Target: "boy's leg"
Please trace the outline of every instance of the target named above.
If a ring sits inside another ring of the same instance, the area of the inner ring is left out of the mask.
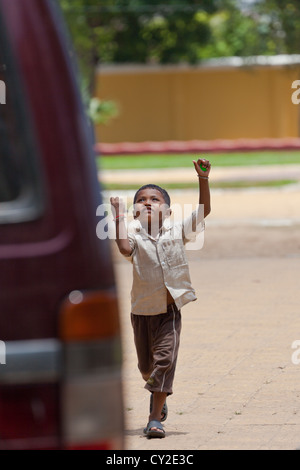
[[[151,341],[151,334],[149,331],[149,322],[147,316],[137,315],[131,314],[131,321],[133,329],[135,346],[137,355],[138,363],[138,368],[144,380],[146,381],[148,380],[153,369],[153,361]]]
[[[168,311],[164,314],[150,316],[142,316],[131,314],[135,343],[138,359],[138,366],[143,378],[146,382],[145,388],[153,393],[153,397],[152,410],[149,416],[149,421],[156,420],[161,422],[162,416],[162,410],[167,396],[173,393],[172,388],[178,352],[181,327],[181,314],[174,304],[168,307]],[[154,428],[152,429],[163,432],[160,429]]]
[[[163,392],[167,394],[167,396],[172,394],[173,383],[176,365],[180,339],[181,325],[181,314],[174,304],[168,307],[168,312],[153,317],[152,328],[152,334],[153,370],[145,386],[150,392]]]
[[[149,323],[151,320],[146,316],[138,316],[131,313],[131,318],[134,334],[134,338],[138,360],[138,367],[145,382],[148,380],[153,370],[153,363],[152,346],[151,342],[152,336],[149,327]],[[166,393],[155,392],[153,395],[152,408],[148,421],[155,420],[161,421],[162,417],[161,412],[165,402],[167,395]],[[158,430],[155,427],[154,430]]]
[[[161,414],[165,401],[167,397],[167,393],[161,392],[153,392],[153,396],[152,409],[151,413],[149,416],[149,422],[153,420],[161,421]],[[163,432],[162,430],[155,427],[151,428],[151,430],[153,430],[164,433]]]
[[[160,422],[162,417],[162,410],[167,396],[173,393],[172,389],[177,359],[181,328],[181,314],[174,304],[168,307],[168,311],[164,314],[160,315],[153,319],[152,328],[154,369],[145,387],[153,393],[152,410],[149,416],[149,422],[155,420]],[[164,433],[163,429],[155,427],[151,427],[152,431]]]

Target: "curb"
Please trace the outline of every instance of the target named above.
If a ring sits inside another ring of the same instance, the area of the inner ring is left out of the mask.
[[[211,141],[203,140],[177,141],[173,140],[162,142],[147,141],[143,142],[99,143],[94,146],[96,155],[111,156],[117,155],[140,154],[146,154],[189,153],[221,153],[243,151],[248,152],[257,151],[274,150],[278,151],[283,150],[300,150],[300,138],[287,137],[289,138],[273,138],[251,139],[237,139],[233,140],[219,139]]]

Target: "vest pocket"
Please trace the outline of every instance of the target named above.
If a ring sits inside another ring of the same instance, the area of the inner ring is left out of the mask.
[[[187,261],[185,253],[185,249],[182,241],[181,239],[179,240],[172,240],[164,241],[162,245],[163,250],[165,258],[170,268],[179,267],[177,266],[187,265]]]

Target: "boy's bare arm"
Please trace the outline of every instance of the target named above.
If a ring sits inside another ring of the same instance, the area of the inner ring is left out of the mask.
[[[199,180],[199,204],[203,204],[204,208],[204,218],[211,212],[210,197],[209,180],[209,176],[211,165],[209,161],[204,159],[198,159],[197,162],[193,160],[194,166],[198,176]]]
[[[127,232],[127,230],[124,219],[125,217],[125,206],[123,200],[118,197],[111,197],[110,200],[112,207],[113,212],[116,225],[116,242],[118,246],[120,253],[124,255],[131,255],[132,249],[129,243]]]

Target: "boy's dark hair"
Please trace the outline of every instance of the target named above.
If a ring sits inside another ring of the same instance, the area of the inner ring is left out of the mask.
[[[170,208],[171,200],[170,202],[170,197],[167,191],[159,186],[154,184],[146,184],[139,188],[135,194],[133,202],[135,204],[137,199],[138,193],[142,190],[149,188],[158,190],[163,196],[165,202]]]

